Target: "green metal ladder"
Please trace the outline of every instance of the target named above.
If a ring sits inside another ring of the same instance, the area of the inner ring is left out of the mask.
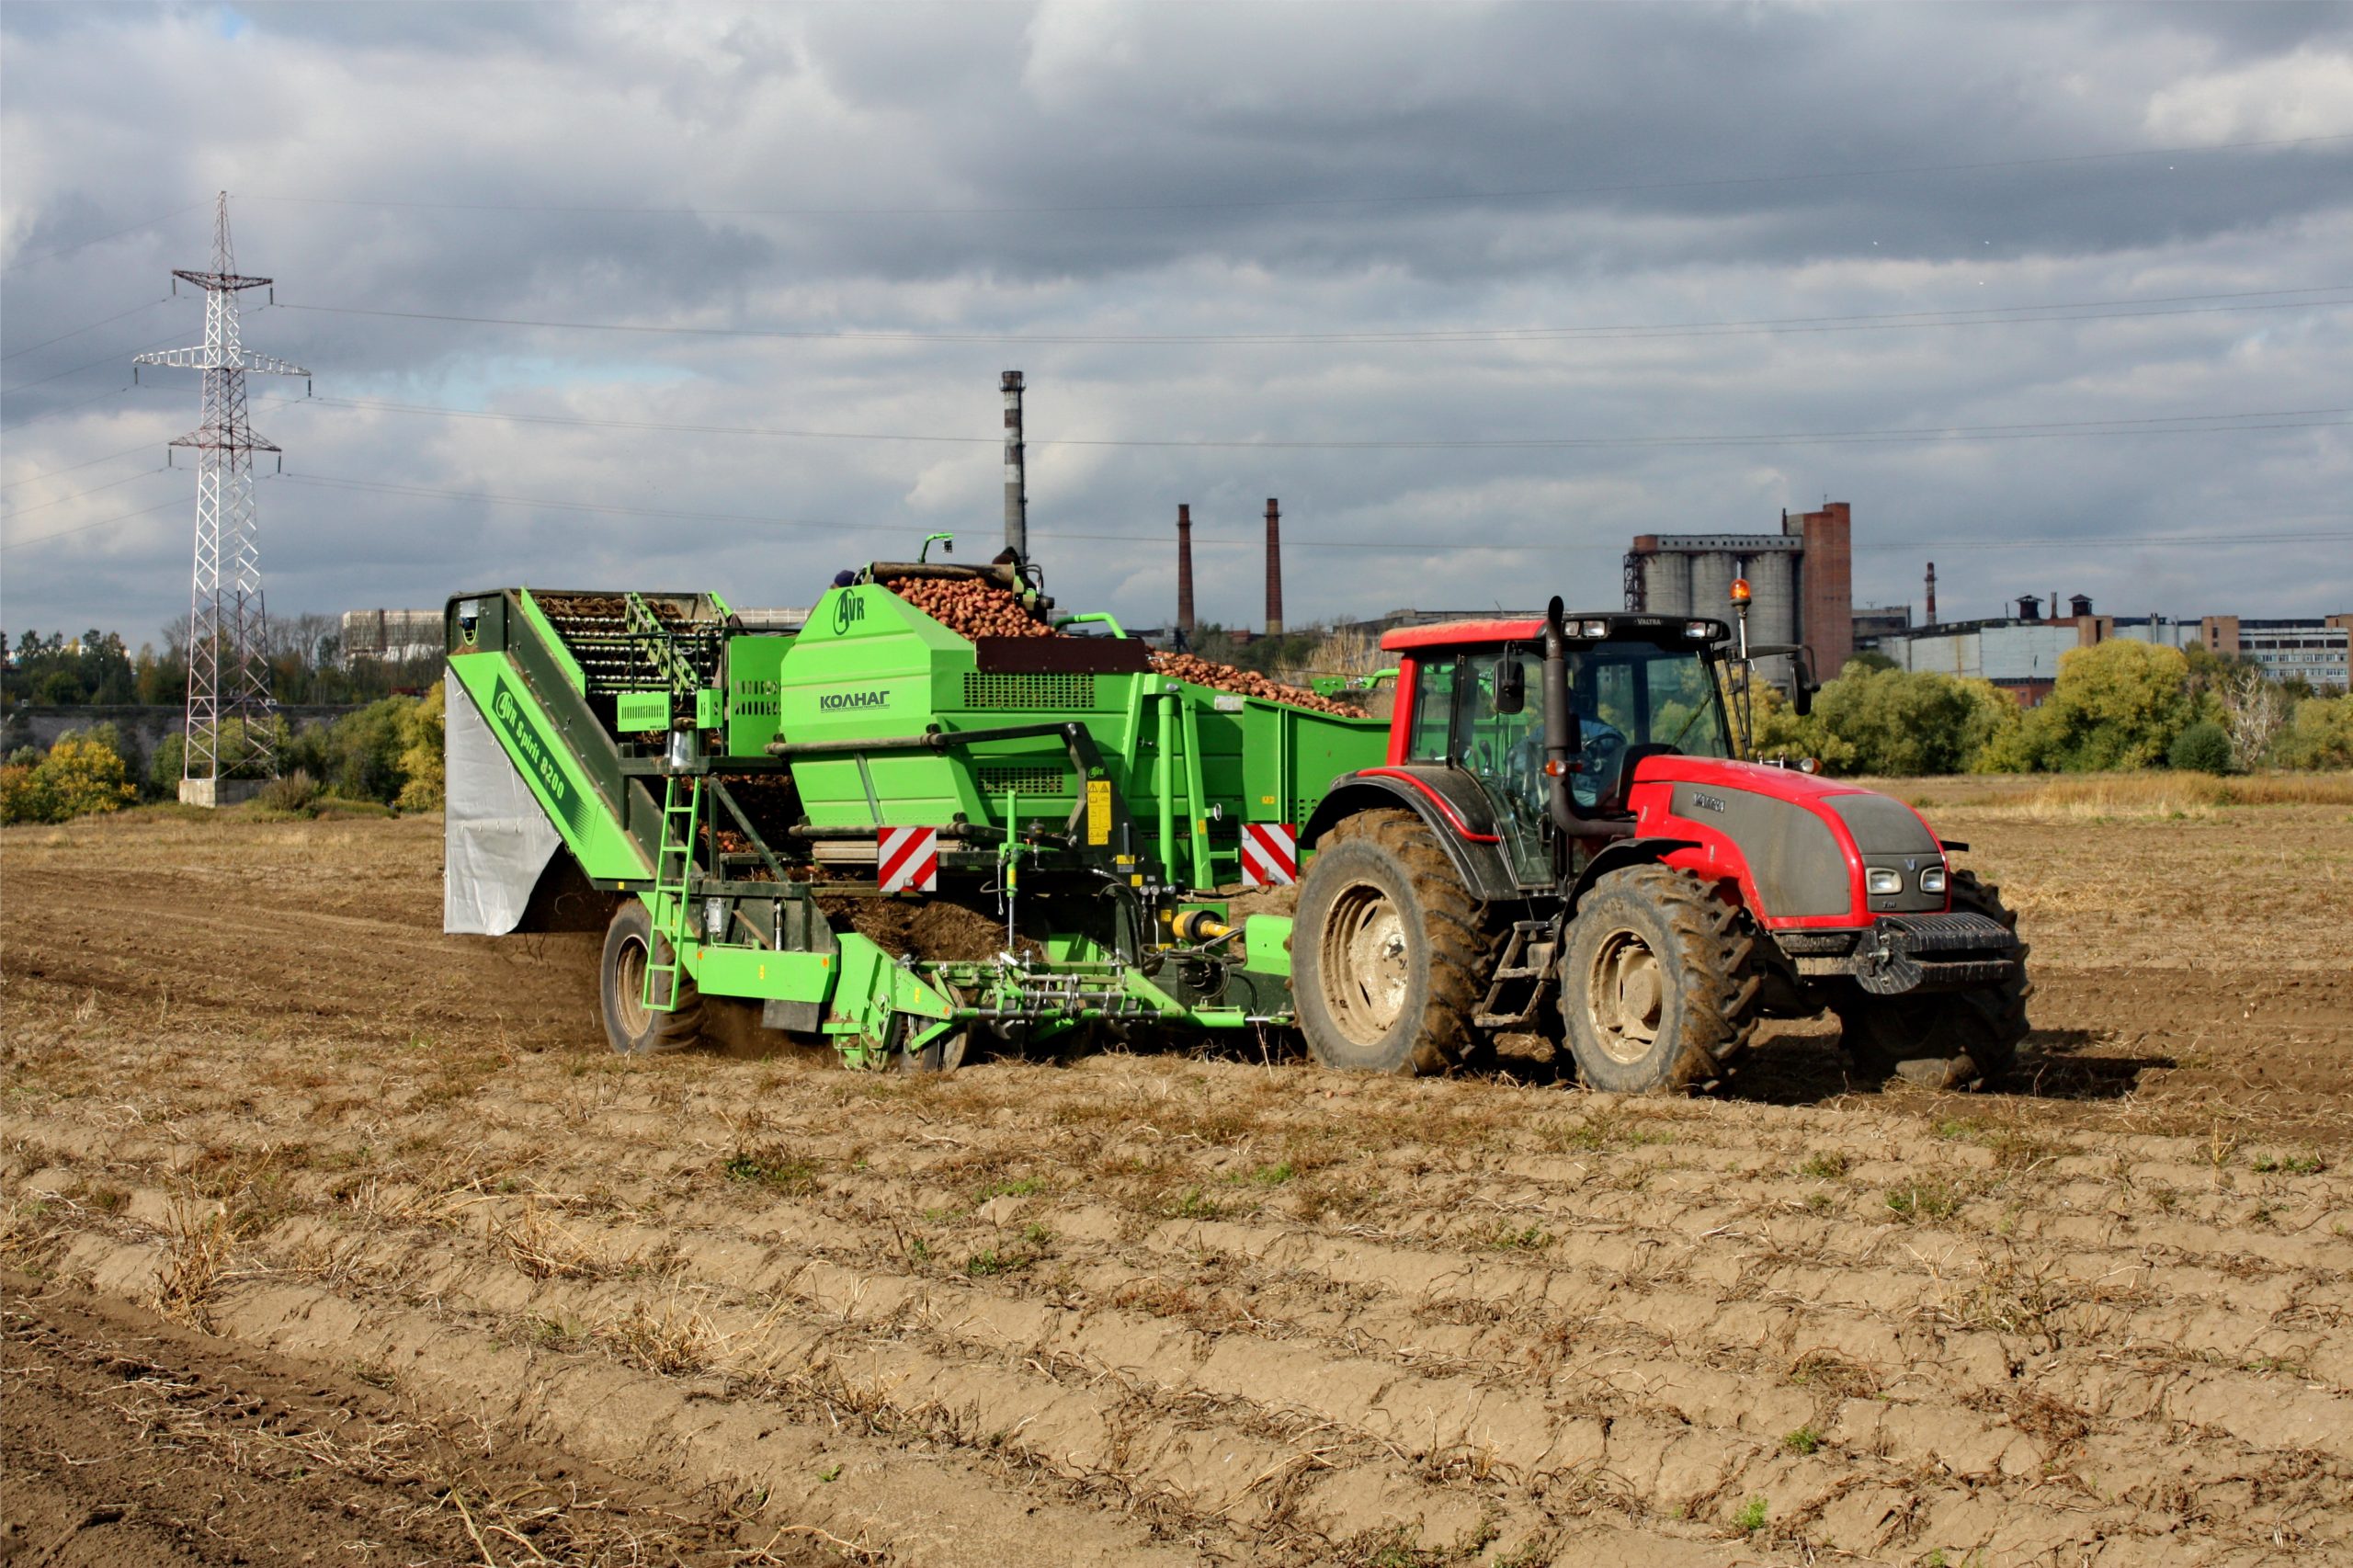
[[[655,864],[652,923],[642,998],[643,1005],[650,1011],[671,1012],[676,1007],[682,964],[680,941],[688,925],[688,893],[693,869],[703,778],[673,775],[665,779],[661,834]]]
[[[692,664],[677,647],[676,637],[649,603],[634,591],[624,594],[624,618],[627,630],[654,677],[668,686],[674,699],[690,705],[703,682]]]

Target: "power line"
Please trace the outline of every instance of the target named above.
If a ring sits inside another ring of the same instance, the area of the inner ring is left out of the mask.
[[[1031,446],[1131,449],[1311,450],[1459,450],[1612,449],[1624,448],[1893,443],[1905,441],[2020,439],[2074,436],[2196,433],[2211,430],[2326,427],[2350,422],[2320,416],[2353,415],[2353,406],[1940,427],[1906,427],[1804,432],[1479,439],[1360,438],[1341,440],[1270,439],[1040,438]],[[824,439],[997,446],[999,437],[798,429],[625,420],[478,410],[323,396],[310,399],[261,399],[290,408],[309,405],[554,426],[796,439]]]
[[[710,327],[675,324],[585,322],[278,302],[278,309],[351,316],[542,329],[698,337],[819,341],[1138,347],[1437,344],[1530,341],[1595,341],[1908,330],[2333,308],[2353,305],[2353,300],[2310,300],[2260,303],[2185,305],[2181,308],[2138,308],[2197,300],[2243,300],[2257,295],[2337,292],[2353,286],[2342,284],[2302,289],[2170,297],[1836,317],[1768,319],[1749,322],[1566,327],[1544,326],[1316,333],[1112,334],[922,331],[901,329]]]
[[[876,533],[907,535],[909,525],[827,523],[733,513],[631,506],[610,502],[576,502],[288,472],[281,477],[288,483],[435,498],[672,520],[735,522],[845,534]],[[1893,541],[1864,548],[1904,551],[2022,548],[2096,548],[2110,544],[2183,545],[2307,542],[2353,539],[2353,530],[2292,533],[2106,536],[2075,540],[2057,539]],[[1519,544],[1449,540],[1438,545],[1406,545],[1290,536],[1284,542],[1306,548],[1416,555],[1469,551],[1538,552],[1567,549],[1558,543]],[[1033,537],[1073,541],[1167,544],[1171,537],[1165,534],[1033,531]],[[1217,546],[1260,548],[1264,540],[1256,536],[1197,535],[1195,542]]]
[[[169,296],[164,296],[145,302],[131,309],[36,343],[0,355],[0,361],[10,359],[67,339],[168,301]]]
[[[1715,189],[2069,165],[2163,156],[2175,157],[2319,144],[2353,139],[2353,132],[2200,145],[2135,149],[2010,159],[1670,180],[1606,182],[1574,186],[1384,195],[977,206],[710,208],[556,203],[434,201],[285,195],[246,196],[246,199],[301,204],[417,210],[651,217],[729,218],[966,217],[1060,215],[1097,212],[1239,210],[1444,204],[1544,199],[1574,196]]]
[[[13,431],[74,412],[91,403],[119,395],[133,389],[133,383],[127,382],[117,387],[27,418],[7,422],[0,426],[0,429]]]
[[[18,517],[62,504],[134,482],[138,479],[171,472],[166,466],[159,465],[154,468],[79,492],[27,506],[13,509],[6,514],[6,520],[13,521]]]
[[[10,540],[0,544],[0,551],[12,550],[76,534],[148,515],[166,508],[185,505],[183,498],[176,497],[148,507],[28,538]]]
[[[131,356],[153,349],[176,341],[177,334],[132,348],[123,349],[33,381],[21,382],[0,392],[0,397],[15,396],[26,390],[102,365],[119,362]]]
[[[908,534],[908,526],[885,524],[841,524],[733,513],[628,506],[608,502],[582,502],[453,490],[330,476],[286,473],[278,481],[327,488],[664,520],[737,522],[767,527],[823,530],[835,535]],[[1858,545],[1859,550],[1902,551],[2058,548],[2094,549],[2123,543],[2154,548],[2328,542],[2353,540],[2353,529],[2323,531],[2168,535],[2106,535],[2081,539],[1952,540],[1889,541]],[[1452,541],[1436,545],[1398,545],[1367,541],[1291,538],[1285,542],[1303,548],[1405,555],[1473,551],[1517,553],[1548,552],[1570,548],[1555,542],[1539,544]],[[145,516],[178,503],[168,501],[153,506],[0,545],[0,550],[11,550]],[[1169,543],[1165,535],[1040,531],[1032,537],[1077,542]],[[1264,541],[1254,536],[1196,536],[1196,543],[1216,547],[1259,548]]]
[[[201,199],[175,209],[154,217],[108,233],[15,259],[2,271],[12,273],[32,264],[64,255],[158,224],[205,204]]]
[[[74,464],[49,471],[0,485],[0,493],[119,459],[149,449],[153,442],[142,442],[136,446]]]

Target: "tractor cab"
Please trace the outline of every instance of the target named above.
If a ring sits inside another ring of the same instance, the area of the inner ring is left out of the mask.
[[[1730,761],[1738,756],[1726,699],[1724,622],[1620,613],[1563,615],[1559,687],[1573,742],[1562,772],[1548,771],[1545,619],[1463,622],[1392,631],[1381,645],[1400,657],[1399,694],[1392,742],[1392,764],[1407,770],[1436,770],[1472,783],[1518,883],[1549,885],[1556,880],[1553,783],[1562,777],[1581,831],[1567,836],[1591,849],[1626,831],[1629,792],[1643,758],[1677,755]]]

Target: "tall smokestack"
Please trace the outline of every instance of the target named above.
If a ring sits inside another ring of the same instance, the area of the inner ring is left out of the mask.
[[[1177,547],[1177,582],[1176,627],[1189,642],[1196,630],[1191,530],[1188,504],[1178,504],[1176,523]]]
[[[1276,497],[1267,499],[1265,516],[1266,528],[1266,632],[1270,636],[1282,634],[1283,629],[1283,615],[1279,505]]]
[[[1023,423],[1024,376],[1020,370],[1005,370],[1001,376],[1004,404],[1005,528],[1006,547],[1017,552],[1026,562],[1028,558],[1026,523],[1026,465]]]
[[[1938,624],[1937,597],[1936,592],[1937,582],[1936,570],[1933,561],[1927,563],[1926,581],[1926,614],[1925,624],[1931,625]]]

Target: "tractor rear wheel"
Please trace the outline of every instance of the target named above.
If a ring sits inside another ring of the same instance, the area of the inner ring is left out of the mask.
[[[2020,944],[2018,972],[2000,986],[1914,996],[1881,997],[1857,991],[1834,1005],[1842,1026],[1842,1047],[1859,1074],[1881,1081],[1893,1077],[1932,1088],[1975,1088],[2009,1072],[2029,1028],[2025,1004],[2033,990],[2023,967],[2028,949]],[[1954,912],[1986,915],[2015,933],[2016,916],[2001,901],[1998,886],[1980,881],[1972,871],[1953,873],[1951,898]]]
[[[608,924],[600,963],[600,1013],[608,1042],[616,1051],[629,1055],[684,1050],[699,1042],[705,1026],[705,1007],[695,986],[681,969],[677,978],[676,1006],[666,1012],[648,1007],[644,1000],[645,981],[654,941],[649,912],[642,901],[631,897],[623,901]]]
[[[1338,824],[1324,839],[1301,884],[1292,949],[1294,990],[1299,1023],[1313,1059],[1327,1067],[1405,1075],[1441,1073],[1472,1047],[1489,945],[1481,933],[1481,911],[1427,824],[1408,810],[1363,812]]]
[[[1755,967],[1755,942],[1739,912],[1689,873],[1650,863],[1611,872],[1597,880],[1578,905],[1561,958],[1561,1003],[1567,1040],[1581,1079],[1592,1088],[1620,1093],[1652,1093],[1680,1089],[1718,1077],[1725,1062],[1745,1046],[1755,1021],[1761,980]]]

